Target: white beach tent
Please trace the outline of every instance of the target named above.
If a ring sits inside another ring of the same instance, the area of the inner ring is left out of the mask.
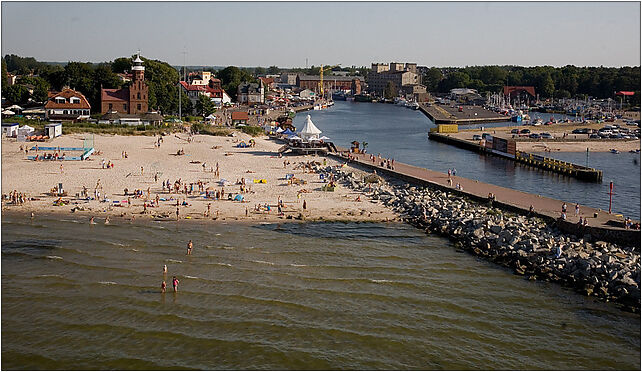
[[[306,121],[303,127],[299,133],[299,134],[301,138],[306,140],[317,139],[320,133],[322,133],[314,124],[311,120],[311,119],[310,115],[307,115]]]

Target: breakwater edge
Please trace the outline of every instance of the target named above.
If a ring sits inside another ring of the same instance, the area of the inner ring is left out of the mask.
[[[590,236],[579,237],[561,232],[554,225],[539,218],[532,218],[504,211],[491,205],[484,205],[446,191],[436,190],[426,187],[415,187],[390,178],[386,184],[374,186],[366,181],[364,176],[339,168],[325,167],[316,171],[335,173],[338,181],[351,189],[365,192],[371,200],[382,203],[403,216],[407,222],[430,233],[434,233],[445,236],[454,241],[456,246],[475,255],[512,269],[517,274],[531,279],[555,282],[589,296],[608,302],[616,302],[623,310],[640,313],[640,247],[624,247],[602,241],[592,242]]]

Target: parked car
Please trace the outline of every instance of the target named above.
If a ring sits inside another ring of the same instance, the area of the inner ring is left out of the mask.
[[[540,137],[540,135],[536,133],[533,133],[529,135],[529,138],[534,139],[539,139]]]
[[[482,139],[483,138],[479,135],[473,135],[472,139],[476,141],[478,141]]]
[[[542,139],[551,139],[555,138],[549,133],[545,132],[543,133],[541,133],[540,136]]]
[[[510,133],[513,134],[519,134],[519,129],[512,129]]]
[[[588,137],[591,139],[597,139],[602,138],[597,134],[592,134]]]
[[[487,133],[483,133],[481,136],[481,138],[486,139],[489,137],[492,137],[491,134]]]
[[[574,134],[587,134],[589,129],[587,128],[579,128],[581,129],[576,129],[571,132]]]
[[[523,129],[518,133],[523,134],[529,134],[532,132],[528,129]]]

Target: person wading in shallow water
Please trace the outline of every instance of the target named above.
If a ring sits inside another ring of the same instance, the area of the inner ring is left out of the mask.
[[[172,281],[173,285],[174,292],[178,292],[178,288],[179,280],[175,277],[177,276],[174,276]]]
[[[187,255],[191,255],[193,247],[193,243],[192,240],[188,240],[190,241],[187,244]]]

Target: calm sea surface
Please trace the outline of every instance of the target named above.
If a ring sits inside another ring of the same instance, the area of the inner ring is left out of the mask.
[[[90,225],[71,216],[62,218],[38,216],[32,223],[28,218],[4,214],[2,224],[2,369],[332,369],[442,369],[640,370],[640,317],[551,284],[528,281],[504,269],[457,250],[445,239],[429,236],[404,224],[323,224],[209,225],[169,223]],[[168,283],[177,274],[180,292],[160,294],[163,264],[169,265]],[[185,243],[192,238],[195,244],[193,256],[185,256]]]
[[[346,147],[354,140],[368,143],[367,152],[383,155],[410,164],[442,172],[455,168],[458,175],[497,185],[539,194],[573,203],[579,203],[608,211],[609,199],[609,181],[615,183],[612,211],[640,220],[640,155],[627,153],[616,154],[604,153],[589,153],[588,166],[603,170],[604,179],[603,183],[591,183],[544,171],[526,167],[502,158],[483,155],[449,145],[429,140],[427,134],[434,125],[423,113],[395,105],[339,101],[329,110],[302,112],[295,117],[294,124],[300,130],[308,113],[314,123],[337,144]],[[556,153],[549,156],[586,165],[586,153]],[[562,115],[534,113],[530,116],[546,119],[552,116],[562,119]]]

